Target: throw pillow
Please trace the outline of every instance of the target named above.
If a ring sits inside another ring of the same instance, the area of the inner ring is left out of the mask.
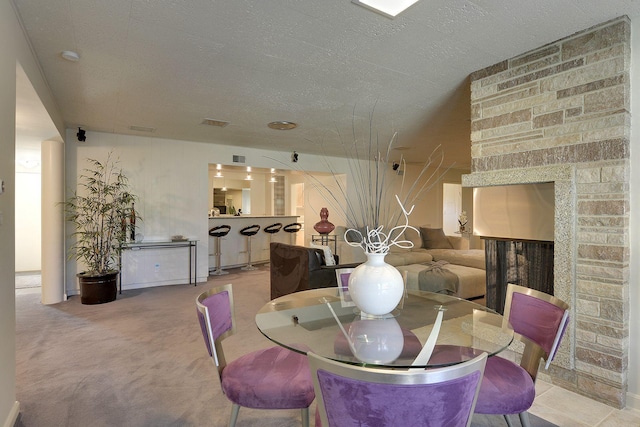
[[[423,247],[427,249],[453,249],[453,247],[447,238],[442,228],[425,228],[421,227],[420,230],[422,238],[423,243]]]
[[[323,250],[324,256],[325,265],[328,266],[332,266],[336,265],[334,256],[333,255],[329,246],[317,245],[311,242],[310,247],[319,249]]]
[[[414,246],[413,245],[413,249],[423,248],[423,243],[422,238],[420,233],[412,229],[407,229],[404,233],[404,238],[412,242]]]

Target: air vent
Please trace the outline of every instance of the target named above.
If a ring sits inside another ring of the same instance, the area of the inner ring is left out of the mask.
[[[228,126],[229,122],[218,120],[207,118],[206,118],[202,120],[201,124],[203,124],[211,126],[223,127]]]
[[[245,156],[233,155],[233,163],[245,163]]]
[[[136,126],[134,125],[129,127],[130,130],[142,132],[154,132],[156,128],[150,127],[140,126]]]

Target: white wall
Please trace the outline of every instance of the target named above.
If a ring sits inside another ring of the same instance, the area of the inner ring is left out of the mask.
[[[23,34],[11,2],[7,0],[0,0],[0,77],[0,177],[5,183],[5,191],[0,197],[0,341],[0,410],[0,425],[8,426],[13,424],[18,414],[20,404],[16,401],[15,354],[15,222],[15,117],[16,91],[16,67],[19,62],[48,112],[57,128],[62,131],[62,120],[29,46]]]
[[[629,225],[630,247],[630,275],[629,279],[630,295],[629,305],[630,313],[630,345],[629,360],[627,406],[640,409],[640,369],[639,365],[640,351],[640,267],[637,261],[640,253],[640,241],[638,237],[640,230],[640,195],[637,189],[640,188],[640,119],[637,114],[640,110],[640,84],[637,80],[640,76],[638,69],[640,65],[640,16],[631,17],[631,27],[632,35],[631,44],[632,48],[631,57],[631,109],[632,113],[630,153],[630,166],[631,170],[630,183],[630,212]]]
[[[0,179],[4,182],[5,190],[0,196],[0,343],[0,414],[0,425],[5,425],[15,419],[19,406],[16,401],[15,378],[15,311],[14,280],[15,276],[14,241],[14,211],[15,183],[14,179],[15,163],[15,116],[16,60],[15,45],[6,42],[15,36],[16,21],[13,10],[8,0],[0,0],[0,39],[4,41],[0,45]]]

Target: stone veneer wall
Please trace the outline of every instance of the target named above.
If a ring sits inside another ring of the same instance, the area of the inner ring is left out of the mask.
[[[468,187],[554,181],[556,190],[554,283],[555,295],[571,304],[571,326],[549,374],[542,377],[556,384],[617,407],[624,407],[626,398],[629,337],[629,236],[630,44],[630,20],[621,17],[471,74],[472,148],[472,172],[463,177],[463,185]]]

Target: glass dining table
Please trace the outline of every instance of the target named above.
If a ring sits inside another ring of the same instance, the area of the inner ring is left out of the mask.
[[[451,296],[423,291],[408,290],[399,304],[389,315],[377,317],[362,314],[348,298],[348,292],[343,292],[338,288],[322,288],[293,293],[274,299],[263,306],[256,315],[255,320],[257,327],[267,338],[281,346],[305,354],[309,351],[336,361],[364,366],[395,368],[422,368],[448,366],[471,359],[484,351],[492,357],[507,348],[513,340],[514,333],[510,324],[503,316],[485,306]]]

